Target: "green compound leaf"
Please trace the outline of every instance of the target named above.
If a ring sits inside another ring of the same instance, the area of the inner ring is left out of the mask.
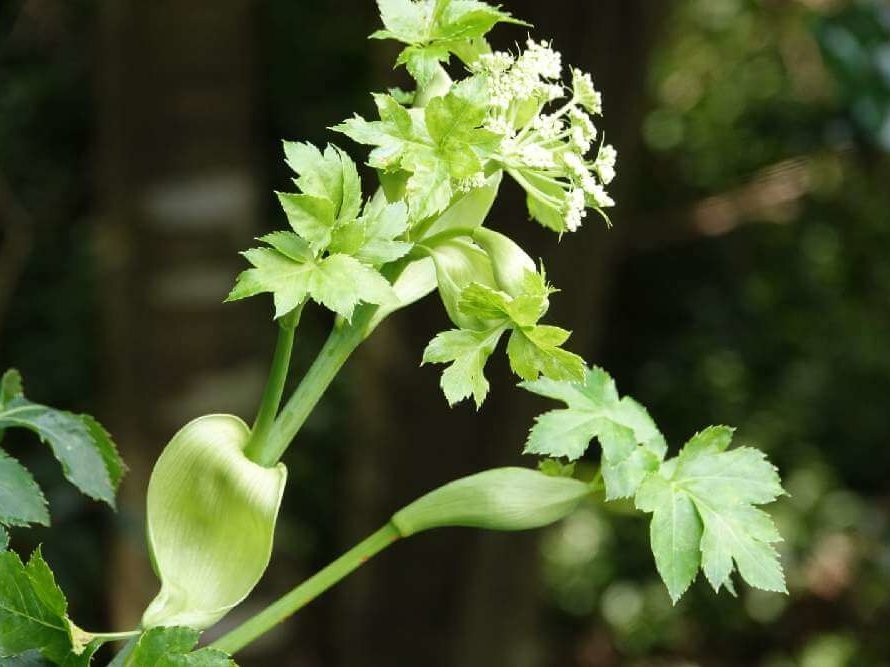
[[[474,41],[482,38],[499,22],[529,25],[511,17],[508,13],[486,3],[475,0],[378,0],[378,5],[385,28],[374,33],[370,37],[377,39],[392,39],[409,45],[399,56],[397,64],[405,64],[419,85],[426,86],[433,77],[435,70],[441,62],[447,62],[452,52],[465,59],[467,52],[474,53],[479,50],[472,48]]]
[[[25,565],[13,551],[0,554],[0,658],[10,658],[24,654],[29,654],[19,659],[18,664],[41,664],[37,660],[42,657],[58,665],[87,665],[93,652],[98,648],[98,642],[75,626],[67,617],[67,601],[55,582],[53,574],[37,549]]]
[[[216,649],[208,648],[193,651],[199,640],[200,632],[186,627],[152,628],[142,635],[132,652],[122,664],[126,667],[140,667],[144,666],[161,667],[232,667],[236,664],[227,654]]]
[[[309,143],[285,143],[286,162],[300,175],[295,181],[301,192],[277,194],[294,232],[279,231],[259,239],[270,247],[253,248],[242,253],[253,267],[241,273],[226,301],[233,301],[264,293],[272,293],[275,305],[275,317],[280,318],[311,299],[349,320],[358,303],[385,305],[392,303],[396,297],[388,281],[377,271],[378,267],[402,257],[410,251],[412,245],[402,238],[407,232],[407,210],[403,202],[387,203],[384,195],[374,196],[362,209],[360,180],[354,162],[339,148],[329,145],[323,153]]]
[[[440,333],[430,342],[424,352],[423,363],[450,363],[443,373],[441,379],[441,386],[449,405],[454,405],[472,395],[478,409],[484,401],[489,389],[489,384],[484,375],[484,369],[488,359],[494,351],[504,331],[504,327],[496,327],[488,331],[452,330]]]
[[[653,513],[650,531],[652,547],[658,569],[675,603],[694,580],[700,566],[715,592],[722,586],[732,588],[731,575],[735,568],[749,585],[769,591],[786,592],[783,572],[777,553],[772,545],[781,539],[771,517],[755,506],[771,502],[784,493],[776,470],[759,450],[746,447],[727,450],[732,438],[732,428],[719,426],[708,428],[690,439],[678,456],[663,463],[659,471],[648,476],[637,491],[636,504],[639,509]]]
[[[567,408],[550,411],[539,416],[530,432],[524,452],[575,461],[584,454],[593,438],[597,438],[602,448],[602,472],[607,499],[633,496],[646,474],[657,469],[666,452],[666,442],[645,408],[629,397],[620,398],[613,380],[605,371],[595,367],[584,371],[583,381],[579,383],[544,378],[519,385],[531,392],[566,403]]]
[[[282,317],[309,298],[350,320],[356,306],[361,302],[383,305],[396,299],[389,283],[378,271],[350,256],[338,253],[319,259],[314,256],[306,243],[295,234],[288,232],[276,232],[260,239],[273,248],[255,248],[242,253],[254,267],[241,273],[227,301],[234,301],[267,292],[274,294],[275,318]]]

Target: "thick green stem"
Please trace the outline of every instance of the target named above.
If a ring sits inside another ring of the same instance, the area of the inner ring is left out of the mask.
[[[232,654],[249,644],[289,617],[351,573],[369,559],[402,537],[397,529],[391,522],[387,524],[319,572],[298,586],[261,612],[213,643],[213,647]]]
[[[257,439],[254,447],[249,456],[260,465],[271,466],[277,463],[324,393],[350,355],[363,340],[366,326],[377,307],[365,305],[357,309],[351,324],[339,321],[325,343],[318,355],[293,394],[281,410],[279,415],[262,439]]]
[[[264,443],[278,413],[289,369],[296,328],[299,323],[303,305],[301,305],[279,320],[279,331],[271,368],[258,413],[245,449],[245,455],[250,459],[260,464]]]

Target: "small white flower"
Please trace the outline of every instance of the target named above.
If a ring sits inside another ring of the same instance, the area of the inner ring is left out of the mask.
[[[617,152],[612,145],[603,145],[600,149],[596,160],[595,167],[603,183],[607,185],[614,180],[616,173],[615,167],[617,159]]]
[[[522,147],[517,158],[526,166],[533,168],[549,168],[555,165],[553,154],[548,150],[537,144],[529,144]]]
[[[588,172],[581,179],[581,185],[583,190],[587,193],[593,195],[601,189],[599,184],[594,176]]]
[[[588,169],[582,157],[577,153],[569,151],[562,154],[562,158],[563,162],[569,169],[576,178],[580,180],[589,175]]]
[[[502,73],[507,71],[513,66],[515,59],[511,54],[501,51],[496,51],[488,54],[482,54],[471,67],[471,71],[479,73]]]
[[[545,41],[538,43],[531,39],[527,39],[527,49],[520,57],[518,62],[522,68],[544,79],[559,79],[562,75],[562,61],[561,54],[551,48],[551,44]]]
[[[596,185],[589,194],[594,201],[596,206],[600,208],[605,208],[614,206],[615,204],[614,200],[609,196],[604,187]]]
[[[571,128],[570,138],[572,146],[576,148],[583,154],[587,153],[591,147],[591,142],[587,135],[582,127],[576,125]]]
[[[582,220],[586,217],[587,213],[585,206],[585,198],[584,191],[580,189],[572,189],[566,193],[565,208],[565,219],[567,227],[569,231],[575,231],[582,225]]]
[[[597,137],[597,131],[595,126],[589,115],[576,107],[571,107],[569,114],[572,125],[581,128],[582,131],[587,139],[592,141]]]
[[[506,157],[514,155],[520,151],[520,147],[519,143],[516,139],[514,134],[509,134],[501,141],[500,152]]]
[[[565,128],[563,121],[559,118],[553,115],[544,114],[535,117],[532,123],[532,127],[546,140],[552,140],[557,138]]]
[[[598,116],[602,113],[602,96],[594,87],[590,74],[584,72],[576,68],[573,71],[573,90],[575,98],[587,111]]]
[[[616,171],[614,167],[606,164],[598,164],[596,166],[597,173],[604,184],[607,185],[613,181],[616,175]]]
[[[512,125],[508,119],[502,116],[492,116],[484,120],[483,127],[489,131],[509,137],[515,136],[515,131]]]
[[[552,102],[563,97],[565,93],[563,87],[558,84],[545,84],[543,88],[543,94],[548,102]]]

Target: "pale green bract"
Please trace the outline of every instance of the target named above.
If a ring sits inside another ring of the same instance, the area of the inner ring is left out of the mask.
[[[706,429],[689,440],[678,456],[665,462],[657,473],[647,476],[635,496],[638,509],[652,513],[651,541],[657,567],[675,602],[693,581],[700,566],[715,592],[722,586],[732,589],[731,574],[735,568],[749,585],[769,591],[786,592],[785,581],[778,555],[773,546],[781,538],[770,516],[755,506],[772,502],[784,493],[776,470],[759,450],[746,447],[727,450],[732,438],[732,428],[719,426]]]
[[[175,435],[157,461],[150,480],[147,497],[147,522],[148,540],[154,565],[161,582],[161,590],[143,614],[143,627],[180,625],[200,629],[211,626],[248,595],[265,571],[270,558],[275,526],[287,475],[283,463],[268,469],[249,460],[242,454],[250,433],[243,421],[232,415],[209,415],[190,422]]]

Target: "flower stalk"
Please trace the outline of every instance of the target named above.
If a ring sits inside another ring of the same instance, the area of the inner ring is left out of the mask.
[[[401,534],[392,523],[388,523],[320,571],[305,581],[258,614],[213,643],[212,647],[232,654],[246,646],[282,622],[351,573],[375,555],[401,538]]]

